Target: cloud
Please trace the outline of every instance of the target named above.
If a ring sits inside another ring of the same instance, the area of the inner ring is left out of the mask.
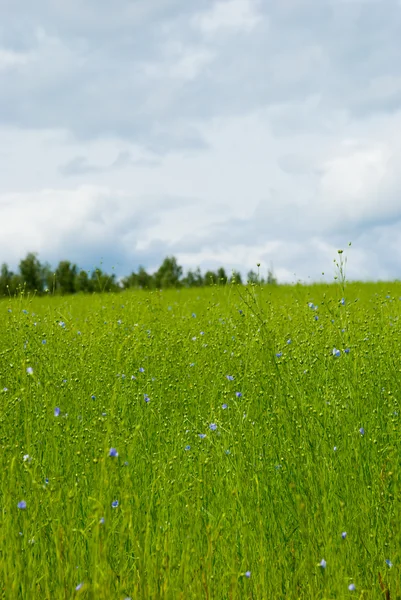
[[[178,0],[155,0],[139,3],[126,0],[57,3],[40,0],[32,4],[14,0],[3,17],[0,56],[0,258],[15,265],[25,252],[36,249],[43,259],[53,262],[65,257],[90,267],[102,257],[125,274],[140,261],[148,268],[156,267],[166,254],[176,254],[185,266],[224,266],[247,271],[260,260],[266,269],[272,261],[280,279],[319,278],[322,270],[330,274],[337,249],[353,242],[349,267],[353,277],[394,277],[398,275],[401,180],[401,82],[399,65],[401,14],[399,1],[287,0],[281,3],[246,0],[203,0],[195,4]]]
[[[194,26],[198,27],[203,34],[216,34],[222,31],[234,31],[232,32],[244,31],[248,33],[254,29],[261,19],[261,17],[257,10],[256,2],[249,0],[223,0],[215,3],[209,10],[196,14],[193,19]]]
[[[160,160],[153,158],[145,158],[133,159],[129,151],[121,151],[112,163],[105,165],[98,165],[89,163],[86,157],[81,156],[77,156],[59,167],[60,173],[65,176],[79,176],[100,173],[105,173],[131,166],[146,167],[154,168],[160,164]]]

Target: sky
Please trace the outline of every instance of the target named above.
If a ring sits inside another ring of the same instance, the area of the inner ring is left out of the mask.
[[[37,252],[40,260],[54,265],[67,258],[85,270],[100,266],[122,277],[142,265],[152,273],[166,256],[175,256],[184,269],[236,269],[245,275],[259,263],[262,276],[272,267],[279,282],[333,280],[338,249],[346,249],[348,279],[401,279],[401,0],[116,0],[112,3],[105,0],[0,0],[0,260],[15,270],[28,251]]]

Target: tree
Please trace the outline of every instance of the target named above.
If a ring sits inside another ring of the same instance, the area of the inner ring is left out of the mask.
[[[9,269],[7,264],[3,263],[1,267],[0,278],[0,296],[5,296],[11,293],[11,286],[13,274]]]
[[[82,270],[76,275],[75,284],[75,288],[77,292],[82,292],[86,293],[89,292],[93,292],[93,283],[89,278],[88,272],[84,270]]]
[[[258,274],[252,270],[250,270],[247,275],[247,279],[248,283],[254,283],[254,284],[258,283]]]
[[[231,278],[230,283],[242,284],[242,278],[240,272],[239,272],[233,269]]]
[[[267,284],[272,285],[277,285],[277,280],[275,276],[274,275],[273,269],[272,268],[268,270],[267,280]]]
[[[38,259],[36,253],[28,253],[25,259],[21,260],[19,266],[22,281],[27,291],[42,293],[44,286],[42,265]]]
[[[209,270],[205,273],[204,278],[204,285],[214,285],[218,283],[218,274],[210,270]]]
[[[165,288],[178,287],[180,284],[180,279],[182,275],[183,270],[181,266],[179,266],[175,257],[171,256],[172,257],[166,257],[156,273],[155,272],[154,278],[155,284],[157,288]]]
[[[228,280],[225,270],[223,267],[220,267],[217,272],[218,284],[226,284]]]
[[[204,280],[201,273],[199,266],[195,271],[189,270],[186,275],[182,282],[186,287],[200,287],[204,284]]]
[[[76,285],[77,267],[74,263],[73,265],[68,261],[60,261],[55,273],[56,277],[56,289],[62,294],[72,294],[76,292]]]

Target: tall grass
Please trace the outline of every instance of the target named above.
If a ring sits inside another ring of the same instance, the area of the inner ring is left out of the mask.
[[[400,284],[352,284],[343,292],[339,286],[237,287],[80,297],[6,300],[0,303],[0,513],[0,588],[3,598],[173,599],[300,598],[397,598],[401,595],[400,430]]]

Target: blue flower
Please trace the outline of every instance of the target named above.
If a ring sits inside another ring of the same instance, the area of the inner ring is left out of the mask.
[[[24,309],[21,311],[25,314],[28,314],[28,311],[25,309]]]
[[[316,320],[317,322],[319,318],[316,314],[314,317],[315,322]]]
[[[227,380],[232,381],[234,380],[234,377],[231,375],[226,375]]]
[[[47,343],[47,340],[45,339],[43,339],[42,342],[43,345]]]
[[[49,479],[47,478],[45,478],[45,484],[47,485],[49,483]]]
[[[112,447],[111,449],[110,447],[109,456],[112,457],[118,457],[118,453],[116,449]]]
[[[217,429],[217,425],[215,423],[211,423],[209,426],[209,429],[213,431],[215,431]]]
[[[324,559],[323,558],[319,564],[319,566],[323,569],[327,568],[326,567],[326,560]]]
[[[347,348],[343,351],[347,354],[349,354],[350,350],[351,349]]]
[[[291,338],[290,340],[289,338],[286,343],[289,344],[293,343],[292,342]]]
[[[190,445],[186,445],[185,448],[186,451],[188,451],[192,448],[191,447]]]
[[[276,357],[279,358],[282,356],[282,352],[278,352],[277,354],[276,352]]]
[[[99,521],[99,523],[103,525],[105,522],[105,518],[103,517],[101,517]]]
[[[202,439],[206,438],[206,434],[202,433],[201,433],[197,435],[200,437],[198,438]]]
[[[144,395],[144,399],[146,403],[149,403],[150,402],[150,398],[145,394]]]
[[[251,577],[251,571],[246,571],[245,574],[246,577],[249,578]]]
[[[60,409],[59,407],[55,407],[54,410],[54,416],[57,417],[60,415]]]
[[[345,539],[347,535],[347,532],[343,531],[341,535],[342,539]]]
[[[112,508],[115,508],[119,506],[119,504],[118,500],[114,500],[111,504]]]
[[[385,560],[385,561],[389,568],[391,568],[393,565],[393,563],[388,559]]]
[[[337,451],[337,446],[334,446],[333,450],[334,452]]]
[[[343,297],[340,301],[341,305],[345,305],[345,300]]]
[[[313,303],[311,302],[308,303],[309,308],[313,310],[315,307]]]
[[[192,318],[196,318],[196,314],[194,313],[192,313]]]
[[[59,322],[59,326],[61,326],[63,328],[65,328],[65,322],[61,321]]]
[[[241,398],[242,397],[242,393],[237,391],[236,393],[235,393],[237,398]]]
[[[227,409],[227,407],[228,407],[226,403],[225,402],[222,406],[222,409]]]
[[[365,433],[365,431],[363,427],[362,426],[359,430],[360,434],[363,436]]]
[[[145,371],[143,367],[140,367],[139,370],[139,372],[143,373]]]
[[[84,583],[80,583],[76,586],[75,590],[78,591],[82,588],[83,584]]]
[[[332,354],[337,358],[340,357],[341,353],[341,351],[339,349],[333,348]]]
[[[93,394],[91,397],[92,400],[95,400],[96,398],[95,394],[94,396]]]
[[[348,588],[349,591],[355,591],[356,588],[355,583],[354,585],[353,583],[349,585]]]
[[[27,367],[26,372],[28,373],[26,374],[32,375],[33,373],[33,368],[31,367]]]
[[[22,510],[26,509],[27,505],[25,501],[23,500],[19,502],[18,501],[17,507]]]

